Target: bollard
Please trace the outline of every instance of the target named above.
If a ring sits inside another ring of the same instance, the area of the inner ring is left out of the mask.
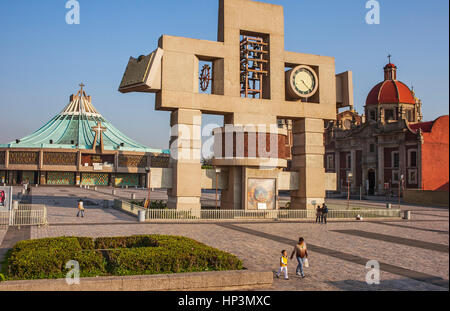
[[[134,200],[135,200],[136,196],[135,193],[132,193],[131,195],[131,199]]]
[[[145,217],[146,211],[144,210],[139,210],[138,213],[138,218],[139,222],[145,222]]]
[[[411,211],[404,211],[404,215],[403,219],[408,220],[412,219],[411,218]]]
[[[15,200],[14,200],[12,205],[12,209],[18,209],[19,203],[19,201]]]
[[[98,189],[96,185],[94,188],[94,191],[97,191]]]
[[[386,203],[386,207],[387,209],[391,209],[392,206],[391,203]]]
[[[116,194],[116,190],[114,188],[112,191],[112,195],[115,196]]]

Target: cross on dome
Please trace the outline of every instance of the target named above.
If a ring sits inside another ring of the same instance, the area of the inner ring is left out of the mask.
[[[101,122],[99,121],[98,120],[97,126],[92,127],[91,129],[99,135],[103,133],[102,132],[106,131],[108,129],[105,127],[101,126]]]

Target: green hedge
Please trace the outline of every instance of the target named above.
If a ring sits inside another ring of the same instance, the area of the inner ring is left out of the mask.
[[[92,238],[64,237],[29,240],[18,242],[11,251],[7,260],[8,266],[7,273],[9,279],[30,279],[53,278],[64,278],[69,270],[64,267],[69,260],[77,260],[80,265],[80,276],[84,277],[102,275],[106,275],[106,262],[100,252],[93,250],[94,242]]]
[[[69,260],[75,260],[80,263],[80,277],[111,275],[132,275],[187,272],[219,270],[237,270],[242,269],[242,262],[235,256],[185,237],[160,235],[142,235],[140,236],[116,237],[105,237],[94,239],[86,237],[63,237],[24,241],[18,242],[6,256],[5,261],[7,267],[5,277],[10,280],[19,279],[64,278],[69,270],[64,267]]]
[[[238,270],[242,269],[242,262],[235,256],[217,249],[210,247],[196,241],[184,237],[174,236],[153,235],[145,237],[157,242],[157,246],[153,247],[129,248],[108,250],[109,266],[112,274],[117,275],[155,274],[189,272],[219,270]],[[143,238],[143,236],[135,236],[134,238]],[[119,240],[128,238],[117,238]]]

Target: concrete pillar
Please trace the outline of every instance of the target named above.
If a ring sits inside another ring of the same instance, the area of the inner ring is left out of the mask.
[[[336,180],[336,184],[337,182],[336,189],[339,191],[341,191],[340,182],[340,154],[339,150],[336,150],[335,153],[335,162]]]
[[[243,179],[243,173],[244,167],[230,166],[227,172],[223,171],[228,175],[228,183],[226,189],[223,189],[221,193],[221,199],[220,208],[228,210],[235,210],[244,209],[242,200],[243,196],[243,183],[242,185]]]
[[[399,184],[401,187],[401,180],[400,176],[403,175],[404,177],[405,183],[404,183],[406,187],[407,175],[407,155],[404,141],[400,142],[399,143],[399,160],[400,158],[399,165]]]
[[[323,163],[324,153],[323,137],[324,129],[324,125],[323,120],[306,118],[294,121],[293,126],[293,140],[294,144],[293,149],[292,169],[299,172],[299,189],[295,191],[291,191],[291,209],[315,209],[314,204],[323,204],[325,196],[325,171]]]
[[[353,193],[357,190],[356,181],[357,178],[356,173],[356,150],[352,149],[351,152],[351,171],[353,175],[353,179],[351,185],[351,192],[353,192]]]
[[[382,195],[384,194],[384,149],[383,147],[379,145],[378,148],[378,167],[376,173],[376,183],[377,187],[376,192],[377,194]]]
[[[183,109],[179,109],[171,113],[171,134],[170,147],[171,157],[169,165],[172,169],[173,177],[173,183],[172,188],[168,190],[168,207],[180,210],[200,210],[201,206],[200,202],[201,192],[201,118],[202,115],[200,110]]]

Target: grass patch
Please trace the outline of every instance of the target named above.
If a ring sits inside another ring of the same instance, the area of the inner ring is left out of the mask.
[[[81,277],[87,277],[113,275],[137,275],[229,270],[239,270],[243,269],[241,260],[233,255],[185,237],[161,235],[138,235],[140,236],[117,237],[105,237],[94,239],[86,237],[61,237],[22,241],[18,243],[6,254],[2,272],[7,280],[33,279],[45,279],[64,278],[70,269],[66,269],[66,263],[71,260],[79,261]]]

